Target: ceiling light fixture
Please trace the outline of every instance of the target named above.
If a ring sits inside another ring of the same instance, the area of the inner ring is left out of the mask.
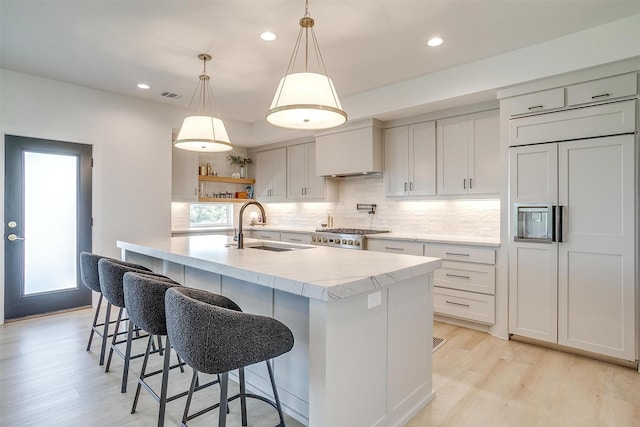
[[[275,126],[291,129],[314,130],[332,128],[344,124],[347,120],[347,114],[342,109],[339,99],[332,81],[328,75],[313,28],[314,22],[309,13],[309,1],[305,0],[305,15],[300,20],[300,31],[285,75],[281,80],[270,108],[265,115],[266,121]],[[304,72],[292,73],[303,36],[305,57]],[[309,60],[309,47],[310,40],[321,73],[308,72]]]
[[[137,83],[137,87],[141,89],[146,89],[144,90],[150,89],[150,86],[147,84],[143,83],[139,83],[138,85]]]
[[[431,47],[435,47],[439,46],[443,43],[443,39],[439,37],[433,37],[426,43]]]
[[[263,32],[260,36],[261,39],[265,41],[272,41],[276,40],[277,36],[273,32],[267,31],[265,32]]]
[[[194,116],[190,116],[185,118],[174,144],[177,148],[193,151],[214,152],[230,151],[233,148],[231,144],[225,127],[218,113],[218,117],[214,117],[207,115],[207,101],[211,107],[213,104],[213,93],[209,82],[210,78],[206,73],[206,62],[212,59],[211,55],[203,53],[198,55],[198,58],[203,61],[204,71],[199,77],[199,82],[189,104],[189,109],[195,97],[199,92],[199,107],[198,114]]]

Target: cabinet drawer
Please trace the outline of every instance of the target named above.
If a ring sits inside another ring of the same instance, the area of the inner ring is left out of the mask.
[[[439,314],[456,317],[477,322],[491,324],[495,324],[495,297],[493,296],[449,289],[434,287],[434,313]]]
[[[516,115],[528,113],[534,113],[564,107],[564,88],[557,88],[515,97],[510,100],[510,106],[509,110],[511,115]]]
[[[633,95],[637,94],[637,76],[635,73],[587,82],[570,86],[567,89],[567,100],[569,105],[576,105],[600,101],[604,101],[621,97]]]
[[[443,260],[458,261],[487,264],[495,264],[495,249],[476,248],[472,248],[460,246],[440,246],[427,244],[425,247],[425,256],[431,257],[442,258]]]
[[[367,241],[367,249],[369,250],[383,252],[393,253],[422,256],[424,253],[424,243],[401,241],[369,239]]]
[[[435,286],[447,288],[481,293],[495,295],[495,266],[449,261],[443,261],[442,268],[436,270],[434,274],[435,282]]]
[[[298,243],[307,244],[311,244],[311,235],[307,233],[296,233],[284,232],[280,234],[280,240],[284,242]]]
[[[280,232],[271,231],[259,230],[254,230],[252,234],[252,237],[256,239],[269,240],[280,240]]]
[[[509,146],[517,146],[538,143],[560,141],[635,132],[636,120],[635,100],[630,100],[580,108],[576,108],[560,112],[520,118],[510,120],[509,139]]]

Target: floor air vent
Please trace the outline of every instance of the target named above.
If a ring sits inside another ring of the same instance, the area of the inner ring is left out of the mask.
[[[433,353],[445,344],[447,340],[443,338],[433,337]]]

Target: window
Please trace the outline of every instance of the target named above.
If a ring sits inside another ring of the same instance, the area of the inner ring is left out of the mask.
[[[190,203],[190,227],[213,227],[232,226],[232,214],[233,212],[232,205],[227,203]]]

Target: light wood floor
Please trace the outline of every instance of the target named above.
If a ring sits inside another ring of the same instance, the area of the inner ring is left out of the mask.
[[[634,370],[526,344],[501,340],[483,333],[436,322],[435,335],[449,340],[434,355],[434,386],[437,398],[409,423],[408,427],[437,426],[581,426],[640,426],[640,375]],[[141,359],[133,361],[127,394],[119,393],[122,366],[121,359],[115,357],[111,373],[105,373],[98,364],[99,348],[97,339],[90,352],[84,352],[92,311],[88,309],[10,323],[0,326],[0,426],[152,426],[156,425],[157,403],[143,390],[136,415],[129,414],[135,388],[135,375],[139,371]],[[276,424],[275,412],[258,401],[249,407],[249,426],[272,426]],[[178,425],[184,404],[184,398],[168,404],[166,426]],[[201,408],[217,400],[217,386],[196,394],[193,406]],[[172,392],[185,390],[190,376],[188,369],[184,375],[175,370],[170,376]],[[217,425],[217,412],[212,412],[188,423],[192,427]],[[230,426],[239,426],[238,403],[232,405],[228,421]],[[294,420],[287,417],[287,425],[291,427],[301,426]],[[160,358],[156,356],[154,363],[159,366]]]

